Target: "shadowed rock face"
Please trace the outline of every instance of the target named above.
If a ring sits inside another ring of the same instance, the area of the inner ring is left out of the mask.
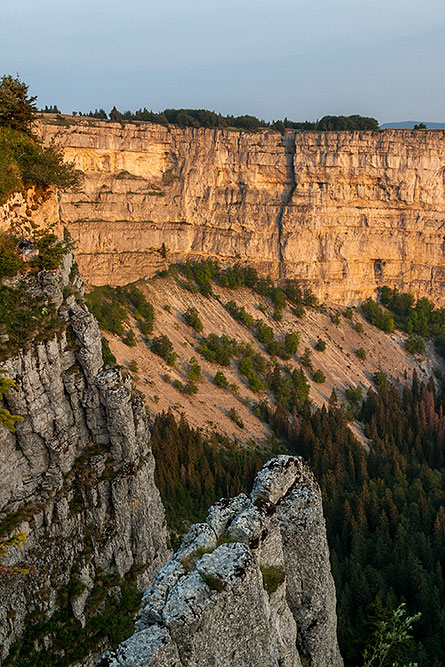
[[[80,277],[69,278],[73,257],[69,255],[60,270],[41,273],[29,282],[29,291],[35,295],[42,294],[57,306],[59,315],[66,320],[66,330],[48,340],[33,343],[0,365],[17,384],[0,405],[25,418],[13,434],[0,426],[0,523],[2,536],[25,530],[29,538],[22,551],[12,548],[2,565],[13,566],[24,560],[35,568],[26,576],[0,576],[0,660],[6,656],[11,645],[32,627],[31,618],[46,622],[62,606],[68,605],[68,617],[72,614],[82,627],[86,621],[85,609],[92,589],[108,577],[118,581],[133,570],[139,587],[144,589],[168,555],[163,507],[154,480],[154,459],[151,452],[144,403],[134,390],[131,378],[114,367],[103,367],[100,332],[96,321],[73,291],[83,291]],[[36,650],[51,651],[51,636],[46,630],[45,637],[37,637]],[[61,603],[60,593],[75,583],[78,591],[69,602]]]
[[[387,284],[445,305],[444,235],[445,203],[444,179],[445,147],[444,133],[389,130],[382,132],[313,132],[280,134],[197,129],[96,122],[90,126],[84,121],[72,126],[40,125],[40,132],[46,144],[54,140],[86,175],[81,191],[59,195],[59,214],[76,240],[79,263],[86,280],[93,284],[123,284],[152,274],[174,260],[214,258],[223,263],[246,262],[276,279],[292,277],[311,287],[320,299],[348,303],[357,302],[375,293],[376,287]]]
[[[335,591],[330,568],[320,490],[310,471],[298,457],[280,456],[266,464],[257,477],[250,497],[243,494],[231,500],[223,500],[210,508],[206,523],[193,525],[178,551],[155,576],[152,588],[144,593],[142,613],[134,635],[122,644],[116,652],[106,654],[98,663],[100,667],[124,665],[162,667],[235,667],[301,666],[299,651],[307,655],[313,667],[334,667],[343,665],[338,648],[336,634]]]

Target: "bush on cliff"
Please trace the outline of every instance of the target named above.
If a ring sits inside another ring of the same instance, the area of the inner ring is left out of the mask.
[[[44,190],[53,185],[63,190],[74,188],[80,183],[81,172],[75,169],[73,164],[64,162],[62,151],[54,146],[42,147],[32,132],[32,125],[37,109],[34,103],[36,97],[27,97],[28,86],[18,78],[14,78],[8,75],[0,78],[0,204],[4,203],[12,193],[23,190],[30,186],[36,186]]]

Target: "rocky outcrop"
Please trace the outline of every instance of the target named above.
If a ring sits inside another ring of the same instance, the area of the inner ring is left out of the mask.
[[[55,306],[66,325],[50,339],[35,340],[13,357],[0,363],[16,384],[1,405],[24,418],[13,433],[0,426],[0,537],[22,531],[28,534],[22,551],[12,547],[2,565],[11,567],[25,561],[30,574],[0,575],[0,661],[11,651],[25,665],[41,651],[53,655],[53,664],[90,664],[95,654],[107,644],[107,629],[101,633],[99,619],[106,613],[119,617],[120,601],[138,586],[142,590],[167,557],[165,521],[159,493],[154,483],[154,460],[151,452],[145,407],[129,376],[116,367],[103,367],[100,332],[97,323],[83,303],[81,279],[72,268],[72,255],[68,255],[59,271],[42,271],[26,280],[29,294],[40,295]]]
[[[231,500],[223,500],[210,508],[206,523],[193,525],[179,550],[155,576],[152,587],[144,593],[142,614],[133,636],[122,644],[116,652],[106,654],[99,663],[100,667],[124,665],[160,667],[244,667],[301,666],[300,653],[305,655],[313,667],[333,667],[342,665],[336,637],[335,591],[330,568],[320,490],[312,474],[299,457],[279,456],[264,467],[257,477],[250,497],[243,494]]]
[[[275,133],[164,127],[145,123],[124,125],[94,121],[79,121],[67,126],[41,125],[39,130],[46,144],[54,140],[86,175],[81,191],[60,195],[60,214],[76,241],[79,264],[86,280],[94,284],[121,284],[148,276],[175,260],[214,258],[224,263],[245,262],[276,278],[294,277],[311,288],[320,299],[352,304],[374,294],[377,287],[386,284],[432,298],[437,304],[445,305],[444,233],[445,205],[444,175],[445,143],[443,131],[388,130],[372,132]]]
[[[17,192],[10,196],[6,202],[0,206],[0,232],[15,233],[18,235],[28,235],[38,230],[43,230],[47,231],[50,229],[55,233],[61,236],[63,232],[59,217],[59,207],[57,194],[54,189],[50,189],[42,191],[34,187],[30,187],[24,192]]]

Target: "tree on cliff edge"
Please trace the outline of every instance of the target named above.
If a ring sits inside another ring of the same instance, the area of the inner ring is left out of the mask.
[[[30,133],[30,128],[37,109],[35,104],[36,96],[28,97],[28,86],[17,77],[15,78],[10,75],[4,75],[0,80],[0,126],[13,128],[13,129]]]

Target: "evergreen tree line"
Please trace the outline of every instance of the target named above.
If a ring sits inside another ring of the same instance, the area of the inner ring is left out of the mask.
[[[204,109],[166,109],[158,113],[151,111],[144,107],[133,112],[129,110],[121,112],[114,106],[108,114],[103,108],[85,113],[73,111],[73,115],[86,116],[91,118],[106,119],[116,122],[145,121],[163,125],[173,124],[183,127],[206,128],[233,128],[251,131],[262,129],[270,129],[281,132],[291,129],[301,131],[312,131],[347,130],[351,131],[378,130],[380,125],[376,119],[359,115],[343,116],[325,116],[319,120],[298,122],[289,120],[286,116],[283,120],[268,122],[251,115],[246,114],[238,116],[230,115],[225,115]],[[54,112],[55,107],[43,110],[43,112]]]
[[[174,546],[178,546],[179,540],[191,523],[203,521],[210,506],[222,497],[233,497],[242,492],[249,492],[257,472],[271,454],[257,447],[245,449],[223,436],[205,437],[200,430],[191,428],[183,416],[178,423],[171,412],[162,412],[156,417],[151,436],[152,451],[156,459],[155,482],[160,491],[165,509],[167,522],[172,533]]]

